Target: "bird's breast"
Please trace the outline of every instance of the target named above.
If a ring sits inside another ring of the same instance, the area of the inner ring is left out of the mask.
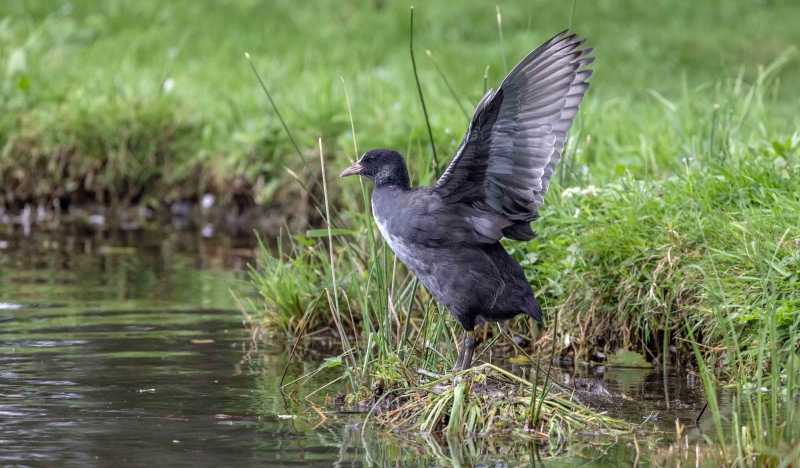
[[[376,223],[383,238],[398,258],[402,262],[414,273],[418,276],[425,273],[424,265],[420,257],[420,247],[416,246],[408,239],[404,239],[400,233],[397,224],[404,221],[400,212],[395,215],[399,219],[389,220],[387,214],[375,209],[375,205],[373,202],[373,212]]]
[[[376,223],[383,238],[392,250],[400,259],[405,264],[410,267],[409,263],[413,258],[412,249],[408,242],[407,242],[391,230],[388,221],[377,214],[375,214]]]

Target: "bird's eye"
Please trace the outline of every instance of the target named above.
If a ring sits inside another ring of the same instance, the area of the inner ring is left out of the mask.
[[[368,159],[368,161],[372,162],[373,160],[374,162],[375,158],[374,156],[370,156]]]

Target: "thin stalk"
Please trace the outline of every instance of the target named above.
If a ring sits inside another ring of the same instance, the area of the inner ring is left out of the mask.
[[[570,18],[568,28],[568,30],[571,30],[572,28],[574,16],[575,8],[577,0],[573,0],[571,5],[570,14]]]
[[[401,362],[404,360],[405,354],[405,344],[406,344],[411,322],[411,315],[414,299],[418,285],[418,281],[416,277],[412,281],[412,287],[407,308],[406,322],[403,331],[402,338],[398,344],[398,348],[399,358]]]
[[[373,333],[369,333],[368,336],[367,345],[363,352],[363,358],[362,373],[361,377],[362,381],[366,376],[367,372],[367,367],[369,356],[371,356],[371,352],[373,343]]]
[[[329,199],[327,189],[323,151],[321,138],[318,139],[322,177],[325,206],[326,223],[327,227],[329,244],[329,249],[332,281],[334,293],[334,299],[337,315],[339,315],[338,292],[336,280],[334,255],[333,250],[332,233],[330,220]]]
[[[298,181],[303,189],[308,194],[315,205],[317,206],[321,205],[320,200],[312,191],[317,182],[306,158],[300,149],[278,109],[256,68],[253,63],[250,54],[245,51],[245,55],[262,89],[266,94],[273,109],[280,121],[295,150],[300,157],[311,181],[309,187],[291,170],[284,166],[284,169]],[[332,211],[339,217],[339,212],[335,205]]]
[[[539,405],[536,410],[533,416],[534,426],[538,421],[542,404],[546,395],[549,390],[548,386],[554,359],[555,349],[557,337],[558,321],[558,312],[555,313],[552,344],[550,357],[548,367],[545,378],[545,382],[542,388],[542,394],[539,401]]]
[[[339,315],[335,312],[335,307],[331,298],[329,289],[325,288],[324,291],[326,294],[328,301],[329,307],[332,311],[333,320],[340,337],[342,343],[343,353],[349,356],[352,368],[356,368],[355,356],[343,327]],[[352,374],[348,372],[351,378],[351,382],[355,388],[355,383],[352,379]]]
[[[294,345],[287,359],[287,362],[282,375],[279,385],[280,388],[283,389],[283,385],[289,365],[299,343],[306,329],[309,322],[310,316],[308,317],[303,317],[303,324],[300,332],[297,337]],[[309,315],[314,311],[322,296],[320,293],[315,301],[312,306],[308,310],[310,311]]]
[[[334,313],[344,347],[350,357],[352,365],[355,369],[355,362],[352,353],[350,352],[346,334],[341,326],[341,317],[338,299],[338,292],[336,276],[336,268],[334,258],[332,232],[330,220],[329,199],[327,190],[326,177],[322,144],[322,139],[318,138],[319,147],[320,161],[321,167],[324,199],[325,203],[325,215],[328,234],[329,246],[329,251],[334,300]]]
[[[354,126],[354,122],[352,113],[351,106],[349,99],[349,95],[344,78],[340,77],[342,81],[345,94],[348,111],[351,128],[351,133],[353,138],[354,152],[354,157],[357,161],[358,157],[358,152]],[[363,180],[360,177],[359,180]]]
[[[385,242],[382,247],[383,253],[382,257],[383,259],[381,271],[382,280],[381,293],[382,306],[380,310],[385,311],[384,324],[382,330],[384,333],[383,338],[385,347],[384,351],[388,354],[390,345],[392,340],[392,315],[389,309],[390,306],[389,301],[390,282],[389,273],[389,249]]]
[[[420,328],[421,332],[419,336],[422,338],[422,345],[424,352],[422,360],[425,363],[427,363],[428,347],[426,346],[428,337],[428,330],[430,322],[428,319],[433,303],[433,298],[431,298],[426,308],[423,316],[423,320],[422,324]]]
[[[340,381],[346,376],[342,375],[320,387],[310,393],[304,397],[304,400],[309,401],[310,401],[309,398],[320,391],[328,387],[334,383]]]
[[[767,433],[767,442],[768,446],[776,447],[778,443],[778,403],[777,398],[781,390],[780,385],[780,365],[778,360],[779,346],[779,342],[777,332],[777,309],[773,292],[770,296],[769,301],[770,302],[768,320],[770,340],[764,340],[759,343],[760,347],[765,347],[769,343],[770,348],[771,366],[771,382],[770,400],[769,407],[771,419],[769,430]],[[770,262],[770,266],[775,264],[780,248],[791,229],[787,228],[777,243]],[[764,292],[770,290],[769,285],[769,279],[774,268],[770,268],[763,285]],[[790,402],[792,389],[788,388],[787,393],[790,397]],[[787,425],[792,421],[786,421]]]
[[[723,434],[722,423],[715,391],[709,374],[710,370],[702,356],[702,354],[696,341],[691,327],[686,319],[684,319],[684,325],[687,331],[695,356],[700,372],[701,380],[703,383],[708,405],[710,409],[714,420],[720,447],[723,453],[727,453],[724,435]]]
[[[487,91],[488,75],[488,74],[490,66],[488,64],[485,69],[485,71],[483,79],[483,95],[484,97]]]
[[[537,406],[536,403],[536,393],[535,389],[538,382],[540,366],[541,354],[542,353],[538,353],[536,365],[535,374],[531,382],[532,382],[533,388],[531,392],[531,396],[529,408],[533,408]],[[533,418],[532,420],[533,415],[529,413],[528,422],[528,428],[533,429],[535,425]]]
[[[345,93],[351,127],[351,132],[353,137],[354,153],[354,161],[359,159],[356,137],[355,134],[354,123],[349,96],[345,81],[343,77],[341,77]],[[365,225],[367,233],[369,248],[372,252],[373,259],[377,253],[377,249],[375,239],[375,235],[373,230],[371,221],[367,218]],[[358,177],[364,204],[365,207],[370,207],[368,191],[364,183],[363,177]]]
[[[275,103],[252,61],[250,54],[245,51],[245,56],[254,72],[260,85],[267,96],[270,103],[274,111],[278,117],[286,133],[308,172],[312,175],[312,172],[307,160],[300,149],[278,109]]]
[[[500,43],[504,69],[504,74],[508,74],[506,56],[505,51],[503,34],[502,25],[502,17],[499,5],[496,5],[496,13],[499,36]]]
[[[353,315],[352,308],[350,305],[350,301],[346,292],[344,288],[340,288],[347,306],[350,319],[350,324],[353,332],[353,336],[356,343],[356,350],[360,350],[359,334],[357,333],[355,325],[355,321]]]
[[[492,339],[489,343],[485,344],[483,348],[480,353],[475,356],[473,360],[475,363],[484,354],[485,354],[487,350],[491,349],[492,346],[498,341],[501,336],[502,335],[498,335]]]
[[[719,107],[719,104],[714,104],[712,108],[711,137],[710,135],[709,150],[707,160],[710,162],[714,154],[714,149],[716,137],[717,116]]]
[[[506,330],[504,330],[498,323],[498,328],[502,334],[508,339],[513,346],[525,356],[532,365],[534,365],[533,359],[520,345],[516,343]],[[561,384],[556,382],[554,382],[555,385],[565,390],[574,390]],[[550,370],[547,371],[548,377],[550,373]],[[535,387],[536,383],[534,380],[533,384]],[[539,371],[537,363],[537,373]]]
[[[664,336],[662,346],[662,368],[664,385],[665,399],[668,410],[669,408],[668,388],[667,383],[668,382],[667,375],[667,366],[668,344],[669,322],[672,309],[672,301],[669,301],[667,308],[663,330]]]
[[[433,63],[435,68],[447,87],[451,95],[459,107],[462,113],[469,123],[470,118],[466,110],[463,106],[457,94],[451,85],[449,81],[437,62],[433,56],[430,50],[427,50],[426,53]]]
[[[727,347],[733,351],[734,361],[737,366],[737,379],[744,377],[738,373],[743,369],[742,360],[740,353],[740,349],[736,333],[729,322],[719,311],[718,307],[713,307],[712,310],[714,313],[715,318],[722,329],[722,335],[726,343]],[[708,250],[707,255],[712,267],[716,284],[719,291],[719,297],[724,300],[725,296],[725,291],[722,285],[714,257]],[[704,245],[709,245],[708,241],[705,234],[705,229],[698,214],[695,213],[702,237]]]
[[[412,5],[410,9],[410,39],[409,43],[412,66],[416,84],[425,119],[431,145],[433,156],[434,169],[436,177],[439,178],[439,165],[434,140],[424,99],[417,71],[413,48],[413,39],[414,9]]]

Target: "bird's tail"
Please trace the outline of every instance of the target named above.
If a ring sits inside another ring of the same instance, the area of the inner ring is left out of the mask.
[[[538,322],[538,323],[543,324],[543,319],[542,310],[538,302],[535,298],[531,296],[531,297],[526,300],[523,306],[523,312]]]

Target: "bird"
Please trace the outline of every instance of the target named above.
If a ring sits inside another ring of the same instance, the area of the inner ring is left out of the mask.
[[[479,102],[461,144],[442,176],[431,186],[411,187],[407,164],[399,152],[389,149],[375,149],[365,152],[360,159],[342,172],[341,177],[359,175],[375,181],[371,201],[373,216],[385,242],[435,299],[449,311],[462,329],[460,348],[453,372],[471,368],[475,344],[475,327],[483,323],[502,321],[524,314],[543,324],[542,310],[520,264],[510,256],[501,243],[502,238],[526,242],[536,237],[530,223],[540,217],[538,212],[561,157],[570,127],[588,88],[592,70],[584,68],[594,61],[590,47],[583,47],[586,40],[564,30],[533,50],[514,67],[496,90],[490,89]]]

